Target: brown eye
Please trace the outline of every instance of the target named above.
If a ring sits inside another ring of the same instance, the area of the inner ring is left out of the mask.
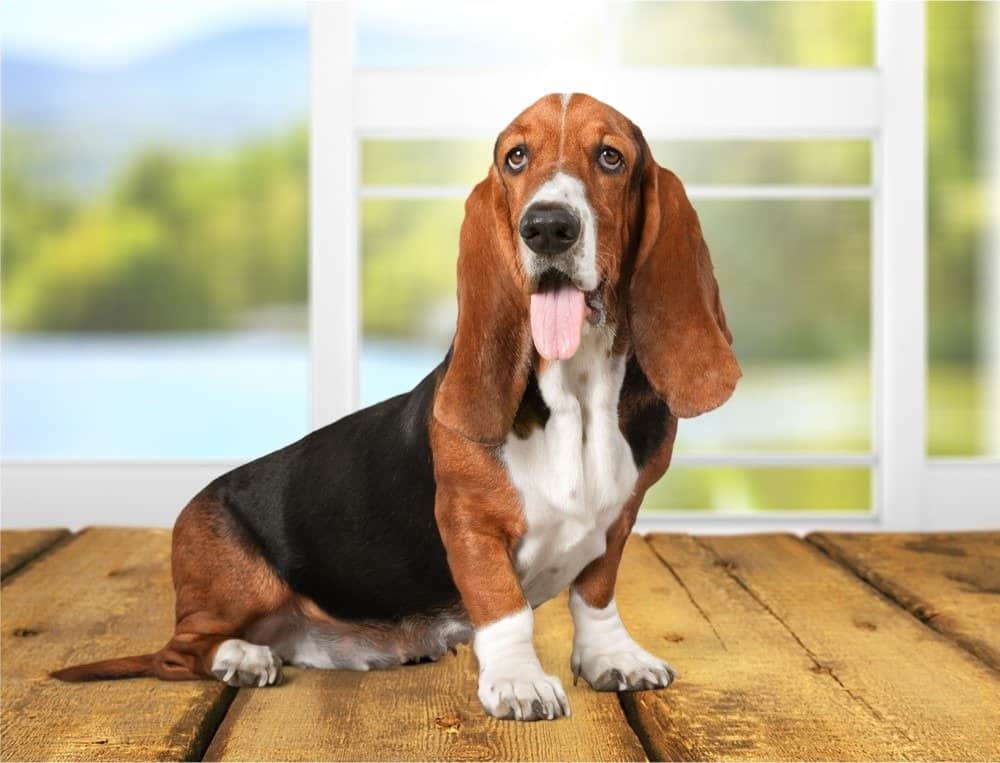
[[[617,171],[622,165],[623,159],[620,152],[608,146],[604,146],[601,150],[598,159],[600,166],[609,171]]]
[[[506,157],[506,164],[512,171],[516,172],[521,170],[527,164],[528,158],[527,149],[523,146],[518,146],[511,150]]]

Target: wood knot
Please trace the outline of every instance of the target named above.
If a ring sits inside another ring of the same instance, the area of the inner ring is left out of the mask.
[[[854,625],[860,629],[868,631],[877,631],[877,626],[873,623],[862,620],[854,620]]]
[[[31,637],[39,635],[40,631],[30,628],[17,628],[12,631],[12,635],[16,637]]]
[[[684,636],[679,634],[671,632],[664,634],[663,638],[667,641],[671,643],[678,643],[684,640]]]
[[[435,727],[444,731],[449,734],[458,734],[462,724],[460,716],[456,713],[449,713],[435,718],[434,723]]]

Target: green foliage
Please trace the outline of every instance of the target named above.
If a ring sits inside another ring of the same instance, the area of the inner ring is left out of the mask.
[[[431,324],[438,314],[450,315],[455,302],[457,246],[463,211],[463,202],[455,200],[430,200],[405,203],[389,200],[368,200],[362,206],[363,256],[362,279],[362,322],[365,333],[408,337],[431,336],[440,339],[442,333],[450,334],[454,327],[454,319],[442,321],[444,326]]]
[[[682,0],[675,2],[638,2],[626,4],[623,35],[629,42],[625,50],[626,62],[633,65],[866,66],[873,64],[873,3],[836,0],[759,0],[755,2]]]
[[[753,468],[727,467],[695,467],[674,465],[667,475],[650,489],[643,503],[643,509],[738,510],[770,510],[783,511],[808,509],[834,511],[868,510],[871,502],[871,475],[866,467],[775,467]]]
[[[983,57],[989,43],[986,16],[990,9],[980,2],[933,2],[928,5],[928,140],[930,147],[928,166],[928,190],[929,308],[933,317],[929,324],[929,350],[932,363],[972,362],[977,356],[976,304],[980,265],[977,253],[989,220],[983,175],[986,165],[981,109],[986,105],[985,80],[981,72]]]
[[[205,157],[158,149],[145,152],[129,163],[105,194],[87,202],[52,199],[30,187],[16,158],[32,148],[24,136],[4,137],[3,238],[4,325],[9,329],[43,331],[152,331],[226,328],[248,320],[248,311],[272,304],[304,303],[307,290],[307,142],[301,127],[279,140],[250,145],[230,156]]]

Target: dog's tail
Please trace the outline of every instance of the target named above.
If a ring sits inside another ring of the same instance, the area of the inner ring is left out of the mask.
[[[157,654],[146,654],[134,656],[111,659],[73,666],[52,672],[51,676],[60,680],[68,682],[79,682],[128,678],[150,676],[155,676],[154,659]]]

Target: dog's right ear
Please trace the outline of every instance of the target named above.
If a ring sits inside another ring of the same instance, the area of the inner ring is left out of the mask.
[[[510,430],[526,386],[530,365],[531,342],[528,327],[528,296],[519,283],[513,231],[510,224],[505,193],[494,166],[489,175],[476,186],[466,202],[464,220],[461,231],[457,274],[458,290],[458,324],[446,371],[438,387],[434,407],[434,417],[443,425],[470,440],[486,445],[501,445]]]

